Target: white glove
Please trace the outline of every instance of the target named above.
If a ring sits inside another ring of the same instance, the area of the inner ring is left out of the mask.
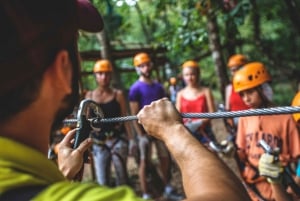
[[[202,125],[203,121],[204,120],[199,119],[199,120],[187,122],[185,125],[189,130],[193,133],[198,130],[201,125]]]
[[[270,154],[264,153],[261,157],[259,161],[259,165],[258,167],[260,176],[261,175],[267,177],[269,183],[276,183],[280,182],[281,176],[282,173],[284,169],[282,165],[279,160],[275,161],[275,156]]]

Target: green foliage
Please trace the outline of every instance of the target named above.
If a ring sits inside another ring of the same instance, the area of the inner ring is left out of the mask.
[[[272,84],[273,86],[273,93],[274,93],[273,97],[273,101],[276,105],[281,106],[290,106],[293,98],[295,95],[295,91],[291,86],[289,83],[282,82],[284,83],[278,83]]]
[[[207,0],[182,0],[178,1],[174,0],[110,0],[93,0],[93,2],[104,16],[105,24],[111,41],[115,49],[120,49],[153,46],[151,47],[166,47],[168,51],[166,55],[169,60],[168,66],[172,69],[167,73],[161,73],[168,76],[180,73],[180,65],[187,59],[201,58],[200,63],[202,74],[201,76],[203,84],[213,88],[217,93],[218,89],[215,67],[210,54],[207,27],[207,16],[197,8],[197,3],[207,3]],[[275,93],[274,98],[276,103],[280,104],[287,104],[295,91],[296,82],[300,80],[300,70],[298,66],[300,66],[300,34],[296,27],[292,22],[288,8],[284,0],[276,1],[272,0],[256,1],[256,8],[253,7],[250,0],[235,1],[238,3],[231,10],[224,8],[223,1],[217,0],[211,0],[211,8],[213,13],[217,18],[221,43],[224,47],[223,52],[225,62],[229,55],[226,45],[234,39],[236,43],[234,48],[235,52],[245,53],[252,61],[256,60],[265,63],[272,76],[274,89]],[[79,44],[80,50],[89,50],[93,49],[100,50],[101,46],[94,35],[81,33]],[[134,82],[137,76],[135,72],[121,74],[122,83],[126,89]],[[132,66],[131,59],[126,60],[115,61],[118,68],[128,67]],[[255,28],[254,18],[257,13],[260,24]],[[85,82],[90,86],[94,79],[88,78]],[[162,67],[161,71],[166,71],[167,67]],[[259,33],[255,33],[256,28],[258,28]],[[201,55],[209,55],[204,57]],[[86,68],[90,68],[88,64]]]

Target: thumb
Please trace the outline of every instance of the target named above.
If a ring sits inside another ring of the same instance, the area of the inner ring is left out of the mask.
[[[60,143],[60,146],[66,146],[70,147],[71,145],[72,138],[73,140],[77,129],[75,129],[77,128],[73,129],[66,134],[66,135]]]

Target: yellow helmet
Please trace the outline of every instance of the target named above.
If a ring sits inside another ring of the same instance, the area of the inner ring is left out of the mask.
[[[105,59],[103,60],[99,60],[95,63],[93,71],[94,73],[103,72],[111,72],[113,71],[111,63],[109,60],[105,60]]]
[[[298,92],[293,99],[292,104],[292,106],[300,106],[300,92]],[[294,113],[293,116],[294,119],[297,123],[300,119],[300,113]]]
[[[199,66],[197,62],[192,60],[187,60],[189,61],[184,62],[182,66],[182,68],[190,67],[195,68],[199,68]]]
[[[148,54],[146,53],[139,53],[134,57],[133,62],[135,67],[136,67],[144,63],[150,62],[151,60]]]
[[[239,54],[235,54],[231,56],[228,61],[227,65],[229,68],[238,67],[243,65],[247,63],[248,61],[245,55]]]
[[[259,62],[252,62],[243,66],[243,68],[237,71],[234,76],[233,79],[233,85],[235,92],[240,92],[244,90],[250,89],[260,85],[266,82],[271,81],[271,77],[263,64]]]

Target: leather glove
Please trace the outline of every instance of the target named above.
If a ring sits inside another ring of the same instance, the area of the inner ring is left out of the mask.
[[[280,161],[275,159],[275,156],[270,154],[264,153],[261,157],[259,161],[259,165],[258,167],[260,175],[266,177],[269,183],[279,183],[281,180],[281,176],[283,172],[284,169]]]

